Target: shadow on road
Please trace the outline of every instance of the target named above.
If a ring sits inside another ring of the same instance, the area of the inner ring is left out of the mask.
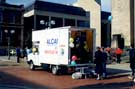
[[[0,89],[50,89],[50,87],[39,85],[29,81],[19,78],[16,77],[12,75],[2,72],[0,72]]]
[[[128,70],[125,70],[112,68],[107,68],[108,75],[112,75],[121,74],[128,74],[132,71]]]
[[[128,76],[128,74],[124,74],[126,75],[113,75],[109,76],[106,78],[107,80],[110,79],[120,78]]]
[[[133,82],[123,82],[121,83],[110,83],[106,84],[102,83],[91,85],[90,85],[81,86],[77,87],[71,89],[131,89],[131,86],[133,86]]]

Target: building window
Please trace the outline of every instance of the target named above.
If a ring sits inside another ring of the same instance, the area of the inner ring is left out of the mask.
[[[17,24],[21,24],[21,18],[22,20],[21,15],[18,11],[18,13],[15,13],[17,14],[12,16],[13,22],[15,22]]]
[[[13,13],[9,13],[9,21],[7,22],[11,23],[15,23],[15,15]]]
[[[75,26],[75,20],[73,19],[65,19],[65,26]]]
[[[63,27],[63,19],[62,18],[52,17],[51,16],[51,21],[50,22],[51,28],[62,27]]]
[[[77,23],[77,27],[88,27],[89,29],[90,25],[89,21],[78,20]]]
[[[19,11],[5,10],[3,14],[3,22],[9,23],[20,24],[21,22],[21,13]]]
[[[3,17],[3,21],[7,23],[13,23],[13,14],[9,11],[4,11]]]
[[[0,27],[0,44],[2,41],[2,31]]]
[[[2,22],[2,12],[0,10],[0,22]]]
[[[3,22],[8,22],[9,20],[9,12],[5,11],[4,10],[3,17]]]

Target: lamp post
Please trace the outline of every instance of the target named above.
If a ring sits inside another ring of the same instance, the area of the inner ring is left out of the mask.
[[[8,42],[8,60],[10,60],[10,39],[11,41],[10,36],[11,34],[15,33],[15,30],[5,30],[5,34],[6,33],[9,35],[7,36]]]
[[[53,20],[49,21],[51,22],[47,22],[44,20],[40,20],[40,24],[44,26],[47,26],[47,28],[51,28],[51,25],[55,25],[57,23]]]

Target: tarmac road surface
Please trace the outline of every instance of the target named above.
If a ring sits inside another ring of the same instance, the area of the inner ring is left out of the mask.
[[[108,78],[103,80],[96,80],[95,78],[81,79],[75,80],[70,77],[72,76],[68,74],[64,75],[54,75],[51,73],[47,71],[40,69],[33,71],[29,70],[28,65],[24,62],[26,61],[21,61],[20,65],[15,62],[17,61],[3,59],[1,61],[2,57],[0,57],[0,89],[135,89],[134,83],[126,77],[130,74],[129,64],[126,63],[122,64],[112,64],[107,66],[108,76]]]

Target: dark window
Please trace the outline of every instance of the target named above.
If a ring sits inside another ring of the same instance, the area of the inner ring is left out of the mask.
[[[14,14],[9,11],[4,11],[4,15],[3,16],[4,22],[9,23],[13,23],[14,21]]]
[[[90,27],[90,25],[89,21],[78,20],[77,23],[77,27]]]
[[[17,13],[14,15],[13,15],[12,19],[13,17],[13,23],[15,20],[15,23],[20,24],[21,24],[21,18],[22,20],[21,15],[21,13],[17,12],[19,13]]]
[[[107,29],[108,31],[107,26],[107,24],[105,23],[101,23],[101,30],[102,28],[101,33],[101,46],[103,47],[107,47],[108,46],[107,43],[109,40],[107,39],[108,37],[107,33],[108,35]]]
[[[2,22],[2,16],[3,18],[2,14],[2,11],[0,11],[0,22]]]
[[[13,23],[16,24],[14,23],[19,24],[21,23],[21,12],[17,11],[7,10],[5,10],[3,14],[3,22],[9,23]]]
[[[2,41],[2,31],[0,27],[0,44]]]
[[[11,23],[15,23],[15,17],[14,13],[9,13],[9,21],[7,22]]]
[[[51,18],[51,23],[50,21],[51,27],[51,28],[62,27],[63,27],[63,19],[62,18],[52,17]]]
[[[36,25],[37,29],[36,27],[37,30],[44,29],[49,27],[49,16],[41,16],[37,15],[36,18],[37,16],[36,20],[37,19]]]
[[[65,26],[75,26],[75,20],[73,19],[65,19]]]
[[[8,22],[9,20],[9,13],[8,13],[5,11],[4,10],[3,16],[3,20],[4,22]]]

